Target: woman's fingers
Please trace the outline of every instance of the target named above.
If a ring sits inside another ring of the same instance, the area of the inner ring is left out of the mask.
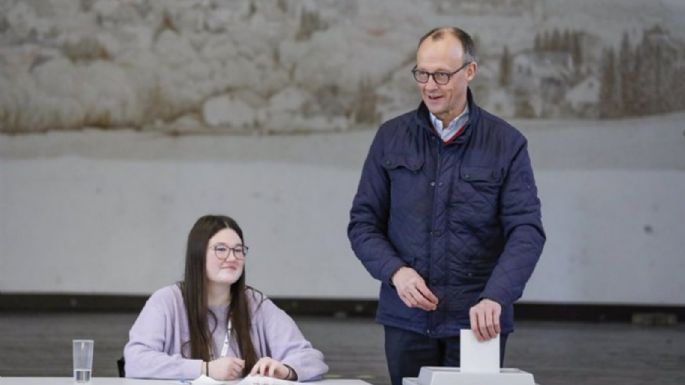
[[[255,375],[266,376],[274,378],[280,378],[278,371],[282,366],[283,370],[282,371],[283,373],[287,372],[287,368],[279,361],[273,359],[269,357],[263,357],[256,363],[250,372],[250,375]]]

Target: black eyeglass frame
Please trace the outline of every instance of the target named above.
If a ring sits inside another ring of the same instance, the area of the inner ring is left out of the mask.
[[[432,77],[435,83],[439,85],[444,85],[448,84],[452,77],[474,61],[467,61],[461,66],[456,70],[450,73],[441,71],[431,72],[424,71],[418,70],[416,65],[411,71],[415,81],[421,84],[427,84],[431,77]],[[422,81],[417,75],[417,73],[426,74],[426,79]],[[438,81],[438,78],[441,78],[441,76],[447,77],[444,82]]]

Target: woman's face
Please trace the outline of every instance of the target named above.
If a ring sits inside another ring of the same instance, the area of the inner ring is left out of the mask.
[[[245,254],[240,251],[245,249],[241,239],[235,231],[229,228],[225,228],[216,233],[209,241],[206,253],[206,273],[209,283],[218,284],[222,284],[230,286],[238,280],[244,271]]]

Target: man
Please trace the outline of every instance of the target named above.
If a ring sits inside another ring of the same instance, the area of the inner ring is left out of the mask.
[[[377,321],[384,325],[386,356],[392,383],[400,385],[403,377],[416,377],[422,366],[459,366],[459,330],[470,327],[481,342],[500,335],[502,363],[507,336],[513,329],[513,302],[519,298],[541,253],[545,240],[536,188],[525,139],[515,128],[477,106],[468,86],[478,72],[473,41],[467,33],[457,28],[436,28],[420,39],[413,74],[423,101],[417,109],[386,122],[378,130],[364,165],[357,193],[352,206],[348,234],[354,252],[373,277],[381,281]]]

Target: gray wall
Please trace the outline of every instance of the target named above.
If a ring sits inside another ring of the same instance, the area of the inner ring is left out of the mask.
[[[0,286],[2,292],[148,293],[181,277],[185,237],[196,218],[207,212],[231,214],[243,225],[251,252],[247,267],[249,283],[274,296],[334,298],[374,298],[377,286],[353,255],[346,240],[345,229],[362,162],[373,134],[373,130],[352,133],[281,137],[170,137],[130,131],[57,133],[35,136],[4,136],[1,143],[0,202],[2,259]],[[685,185],[685,137],[680,123],[685,113],[665,116],[599,123],[514,121],[528,137],[542,201],[548,242],[524,297],[528,301],[607,303],[684,304],[685,282],[680,276],[685,269],[683,229]]]

